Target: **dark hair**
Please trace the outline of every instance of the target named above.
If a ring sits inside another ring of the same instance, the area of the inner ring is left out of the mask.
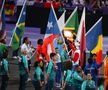
[[[108,56],[108,51],[106,51],[106,55]]]
[[[27,41],[28,37],[24,37],[23,39],[23,43],[25,43]]]
[[[88,58],[88,63],[91,64],[93,63],[91,62],[93,62],[91,58]]]
[[[8,54],[8,49],[5,49],[3,53],[2,59],[3,57],[4,59],[7,58]]]
[[[57,49],[58,49],[58,47],[54,48]]]
[[[57,55],[54,53],[50,53],[50,58],[53,59],[51,58]]]
[[[93,58],[93,56],[97,56],[94,52],[93,55],[92,53],[90,57]]]
[[[99,77],[98,80],[97,86],[99,87],[99,86],[104,84],[104,78],[103,77]]]
[[[66,69],[72,70],[73,65],[71,61],[67,61],[65,65],[66,65]]]
[[[40,61],[36,61],[34,64],[34,67],[37,67],[38,65],[42,60],[38,60]]]
[[[38,45],[42,45],[43,43],[43,39],[38,39],[37,43]]]

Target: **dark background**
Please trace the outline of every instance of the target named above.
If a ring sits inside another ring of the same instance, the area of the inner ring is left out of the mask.
[[[26,22],[26,26],[31,27],[37,27],[41,28],[41,34],[44,34],[46,29],[47,21],[48,21],[49,13],[50,9],[39,6],[27,6]],[[104,36],[108,36],[108,28],[107,30],[108,26],[108,14],[103,13],[99,11],[96,11],[95,13],[87,11],[86,12],[86,32],[89,30],[100,17],[103,16],[103,21],[102,19],[103,24],[102,22],[103,26],[102,24],[103,30],[103,34]],[[66,14],[66,20],[67,20],[69,16],[72,12],[74,10],[67,9]],[[80,19],[82,14],[83,7],[82,9],[78,9],[79,21],[80,23]],[[17,20],[18,18],[18,17],[20,13],[20,11],[22,7],[20,6],[18,6],[17,9]],[[58,12],[58,9],[54,10],[56,11],[57,18],[59,18],[62,13],[63,12]]]

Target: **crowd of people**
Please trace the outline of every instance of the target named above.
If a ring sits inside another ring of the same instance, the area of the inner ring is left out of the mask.
[[[77,55],[73,56],[74,54],[72,52],[71,57],[67,52],[67,48],[65,44],[62,45],[62,50],[60,53],[58,47],[55,47],[55,52],[50,53],[50,61],[46,60],[46,55],[43,49],[43,39],[39,39],[37,42],[37,44],[38,44],[36,49],[31,45],[30,40],[28,37],[24,37],[22,45],[21,45],[19,50],[20,50],[21,55],[18,55],[17,57],[19,64],[19,73],[20,79],[19,86],[19,90],[25,90],[26,88],[27,81],[32,81],[35,90],[42,90],[42,87],[45,86],[45,90],[54,90],[54,87],[56,87],[63,90],[104,90],[104,79],[103,77],[98,77],[100,76],[99,72],[100,67],[102,67],[103,62],[102,62],[99,64],[98,65],[96,61],[97,55],[95,54],[91,54],[87,61],[87,63],[83,69],[80,65],[80,62],[78,53],[81,54],[78,52],[77,51]],[[4,38],[1,42],[0,47],[0,69],[1,85],[0,90],[6,90],[6,89],[8,85],[9,77],[9,64],[8,57],[9,53],[8,49],[5,45],[5,41]],[[33,53],[36,53],[36,59],[33,66],[34,66],[34,70],[33,76],[32,80],[30,76],[31,70],[31,62]],[[107,76],[108,75],[107,68],[105,68],[105,76]],[[106,88],[107,88],[108,88],[107,80],[107,78],[105,82]],[[74,47],[78,49],[79,46],[77,45],[73,45],[76,46]],[[107,60],[106,64],[108,62]]]

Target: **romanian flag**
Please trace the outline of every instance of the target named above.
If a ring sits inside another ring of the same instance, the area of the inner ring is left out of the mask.
[[[24,2],[22,9],[17,23],[13,33],[12,42],[12,46],[13,50],[17,50],[19,48],[21,41],[22,36],[25,28],[25,22],[26,10],[26,6]]]
[[[102,48],[103,44],[102,46],[103,41],[102,28],[102,16],[94,25],[87,33],[86,36],[87,44],[87,48],[90,52],[91,50],[91,53],[93,53],[97,54],[97,60],[96,60],[99,65],[102,61]]]
[[[52,5],[50,12],[48,21],[46,31],[45,37],[44,38],[43,47],[42,48],[44,49],[42,49],[47,61],[47,63],[50,59],[49,55],[51,55],[49,54],[55,51],[54,44],[55,39],[57,39],[60,35],[60,31],[58,26],[57,19],[53,6]]]

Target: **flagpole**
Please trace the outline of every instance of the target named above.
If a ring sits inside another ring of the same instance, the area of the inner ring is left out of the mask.
[[[89,30],[86,34],[86,37],[90,31],[97,25],[95,24],[99,24],[97,23],[102,20],[102,17],[100,17],[100,18]]]
[[[25,7],[26,3],[27,0],[25,0],[22,8],[21,11],[20,15],[17,22],[12,35],[12,38],[11,38],[9,46],[11,46],[12,40],[14,36],[14,34],[18,25],[20,19],[22,15],[24,7]]]
[[[52,5],[52,2],[51,4],[52,9],[54,13],[54,15],[58,26],[57,18],[54,10],[54,9]],[[65,40],[61,31],[60,30],[59,25],[58,27],[63,40],[63,41],[66,46]],[[66,49],[66,50],[68,54],[68,49]]]
[[[78,7],[77,6],[69,17],[65,24],[66,25],[69,21],[70,19],[74,14],[77,10]]]
[[[4,7],[5,1],[6,0],[3,0],[2,6],[0,12],[1,15]]]

